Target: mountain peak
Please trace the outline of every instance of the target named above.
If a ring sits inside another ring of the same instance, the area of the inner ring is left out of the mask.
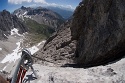
[[[23,6],[20,8],[25,10],[27,8]]]
[[[5,9],[2,11],[5,12],[9,13],[10,12]]]
[[[31,19],[39,23],[39,24],[43,24],[51,27],[56,29],[59,25],[60,27],[60,23],[61,25],[64,21],[63,17],[58,14],[57,13],[50,10],[46,8],[40,7],[40,6],[36,8],[24,7],[23,5],[22,7],[16,10],[15,10],[13,14],[17,16],[17,17],[22,19],[24,21],[25,18]]]
[[[6,10],[2,10],[4,11],[0,12],[2,15],[10,15],[10,12]]]
[[[44,8],[40,6],[35,9],[42,9]]]

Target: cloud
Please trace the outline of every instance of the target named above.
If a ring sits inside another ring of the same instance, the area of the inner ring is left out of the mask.
[[[70,9],[75,9],[70,5],[65,6]]]
[[[30,5],[26,6],[28,7],[36,7],[38,5],[36,4],[32,4]]]
[[[33,0],[34,3],[39,3],[46,4],[48,3],[44,0]]]
[[[15,4],[23,4],[21,3],[26,2],[31,3],[29,2],[40,3],[44,4],[48,3],[44,0],[8,0],[8,3]]]
[[[22,4],[22,2],[28,2],[29,3],[33,1],[31,0],[8,0],[8,3],[15,4]]]
[[[76,8],[74,8],[70,5],[61,5],[54,3],[48,3],[45,5],[49,6],[56,7],[69,9],[74,10]]]
[[[37,4],[42,4],[44,6],[48,6],[57,7],[69,9],[74,10],[76,8],[74,8],[70,5],[61,5],[54,3],[47,3],[46,0],[8,0],[8,3],[15,4],[22,4],[24,2],[31,3],[32,1],[32,5],[30,5],[30,7],[34,7],[37,6]],[[38,5],[38,6],[39,6],[40,5]]]

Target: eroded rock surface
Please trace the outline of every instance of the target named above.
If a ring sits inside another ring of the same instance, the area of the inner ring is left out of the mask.
[[[19,33],[21,34],[28,31],[24,24],[15,16],[11,14],[9,14],[11,13],[5,10],[4,9],[1,13],[0,11],[0,38],[1,40],[7,38],[7,36],[11,34],[11,30],[15,28],[18,29]]]
[[[42,49],[38,52],[37,52],[35,56],[38,57],[44,61],[46,61],[57,64],[64,64],[74,62],[72,61],[76,46],[74,45],[76,45],[76,41],[74,40],[73,42],[71,39],[71,34],[70,25],[71,21],[67,21],[67,22],[62,25],[61,24],[60,30],[55,33],[48,39],[43,48],[44,49]]]
[[[85,66],[89,66],[102,64],[113,60],[120,57],[124,55],[125,47],[125,7],[125,0],[84,0],[84,1],[80,3],[80,4],[77,8],[74,14],[74,18],[72,23],[71,30],[73,39],[77,40],[78,41],[77,43],[76,54],[75,54],[77,59],[76,60],[77,63],[81,63]]]

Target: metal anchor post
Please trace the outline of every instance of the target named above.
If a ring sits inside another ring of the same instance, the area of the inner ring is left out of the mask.
[[[33,62],[33,58],[32,60],[31,54],[28,50],[24,49],[22,52],[22,55],[20,60],[17,66],[13,75],[11,83],[19,83],[21,78],[21,83],[26,73],[26,70],[27,72],[30,66],[31,68],[31,69],[36,77],[37,78],[38,77],[35,71],[34,70],[33,66],[32,68]],[[20,70],[21,68],[21,72]],[[22,71],[23,70],[25,71]],[[22,72],[24,73],[21,73]]]

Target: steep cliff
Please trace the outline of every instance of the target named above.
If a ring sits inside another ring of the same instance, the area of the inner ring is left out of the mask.
[[[125,7],[125,0],[84,0],[84,1],[80,3],[80,4],[77,8],[74,14],[74,17],[71,28],[72,35],[72,39],[74,39],[78,41],[77,43],[76,54],[75,53],[76,58],[76,62],[84,65],[85,66],[89,66],[103,64],[116,59],[124,55],[125,47]]]
[[[38,55],[36,55],[45,59],[56,61],[58,61],[61,59],[55,57],[61,57],[64,59],[67,57],[64,55],[62,57],[62,50],[62,49],[67,50],[63,52],[63,54],[66,54],[72,59],[73,59],[75,63],[80,64],[82,64],[82,66],[91,66],[104,64],[117,59],[123,56],[124,55],[125,47],[125,4],[125,0],[83,0],[76,9],[74,14],[73,17],[72,22],[68,23],[69,24],[68,29],[65,25],[64,27],[66,28],[60,30],[53,36],[49,38],[44,47],[42,51],[39,51]],[[73,47],[71,46],[73,41],[75,41],[75,43],[73,43]],[[73,57],[74,54],[74,58],[72,58],[70,57],[72,56]],[[71,49],[67,49],[67,48],[71,48]],[[72,55],[70,56],[71,53]],[[76,45],[76,49],[75,47]],[[75,55],[74,53],[75,51]]]
[[[1,12],[0,13],[0,38],[1,40],[7,38],[7,35],[8,37],[11,33],[11,31],[13,28],[17,28],[18,29],[20,34],[21,34],[27,31],[27,29],[23,23],[15,16],[9,13],[8,11],[4,10]]]

